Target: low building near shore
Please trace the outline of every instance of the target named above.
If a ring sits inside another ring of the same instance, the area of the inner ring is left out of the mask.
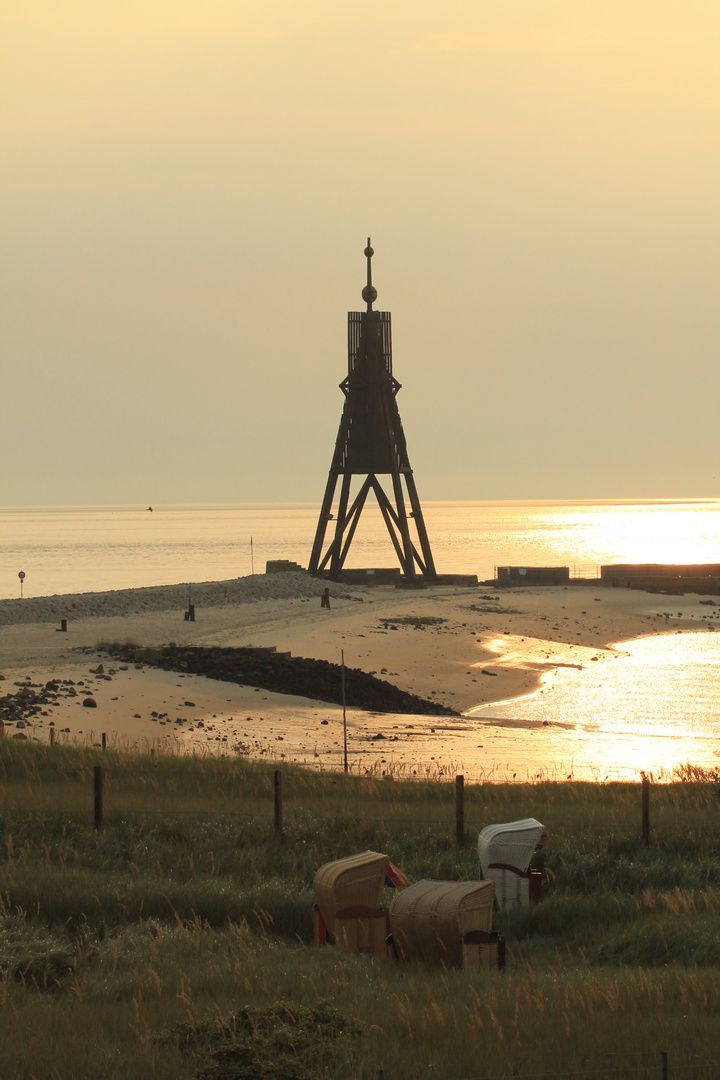
[[[495,568],[495,577],[497,585],[502,586],[533,585],[560,585],[567,584],[570,579],[570,572],[569,567],[539,567],[533,566],[527,567],[505,566]]]

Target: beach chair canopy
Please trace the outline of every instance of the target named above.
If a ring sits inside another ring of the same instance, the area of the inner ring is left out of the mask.
[[[478,847],[481,879],[495,881],[498,906],[501,910],[529,903],[529,866],[533,853],[546,842],[547,834],[544,826],[536,819],[528,818],[513,822],[491,825],[482,830],[478,839]]]
[[[390,923],[393,941],[399,955],[405,959],[417,959],[459,967],[463,966],[463,936],[470,931],[484,931],[489,933],[491,929],[495,887],[493,881],[473,882],[453,882],[422,880],[398,893],[393,900],[390,910]]]
[[[335,912],[346,908],[361,907],[377,910],[381,908],[383,886],[391,863],[387,855],[368,850],[324,865],[316,872],[313,884],[316,903],[328,930],[333,934],[335,925]]]
[[[507,864],[522,872],[527,872],[533,854],[538,847],[542,847],[547,839],[547,833],[544,826],[533,817],[512,822],[492,825],[481,830],[478,840],[478,848],[480,864],[483,879],[488,877],[487,871],[491,863],[502,863]]]

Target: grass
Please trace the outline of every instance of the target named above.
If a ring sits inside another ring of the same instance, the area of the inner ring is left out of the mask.
[[[389,1077],[520,1077],[588,1071],[615,1076],[660,1075],[660,1048],[686,1076],[708,1077],[720,1071],[717,1030],[720,1008],[720,802],[716,781],[688,768],[681,782],[652,787],[650,847],[641,844],[639,784],[565,784],[466,785],[467,841],[455,843],[454,785],[312,773],[284,767],[284,838],[273,833],[272,767],[243,758],[147,756],[0,741],[0,1076],[9,1080],[92,1080],[133,1077],[268,1078],[374,1077],[380,1067]],[[476,834],[486,823],[536,816],[548,827],[542,904],[494,919],[508,941],[508,971],[474,975],[377,961],[311,945],[312,877],[323,862],[369,847],[387,852],[410,878],[477,878]],[[105,823],[99,832],[92,823],[93,766],[105,767]]]

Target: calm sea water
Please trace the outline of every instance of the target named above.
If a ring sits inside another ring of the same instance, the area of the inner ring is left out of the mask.
[[[0,598],[19,596],[18,571],[25,572],[24,591],[27,596],[231,578],[263,570],[267,559],[285,558],[307,565],[317,520],[318,506],[307,504],[156,506],[151,513],[146,507],[71,507],[0,509]],[[423,507],[437,568],[440,572],[477,573],[482,580],[493,576],[495,565],[567,565],[583,576],[593,575],[601,562],[720,562],[720,501],[647,503],[428,503]],[[378,510],[368,507],[363,515],[348,560],[348,566],[392,566],[397,563]]]

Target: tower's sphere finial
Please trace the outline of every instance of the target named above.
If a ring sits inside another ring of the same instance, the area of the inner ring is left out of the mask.
[[[368,242],[364,252],[367,259],[367,283],[362,292],[362,297],[368,306],[368,311],[372,311],[372,305],[377,297],[377,291],[372,284],[372,279],[371,258],[374,253],[371,246],[370,237],[368,237]]]

